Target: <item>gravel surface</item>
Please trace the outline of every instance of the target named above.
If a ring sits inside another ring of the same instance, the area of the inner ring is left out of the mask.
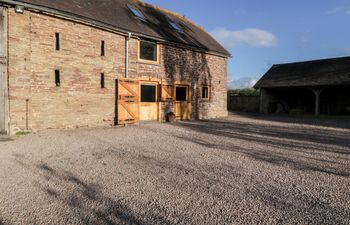
[[[350,121],[346,119],[322,119],[278,117],[236,114],[222,120],[181,122],[173,124],[146,123],[139,126],[130,126],[126,128],[108,128],[69,130],[51,130],[13,139],[0,138],[0,225],[27,224],[209,224],[350,224]]]

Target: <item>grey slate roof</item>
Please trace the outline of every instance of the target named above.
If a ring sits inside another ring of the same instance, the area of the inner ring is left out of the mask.
[[[230,56],[229,52],[223,47],[202,28],[196,25],[180,15],[151,5],[138,0],[15,0],[15,2],[22,3],[43,7],[47,9],[51,9],[84,19],[92,20],[125,31],[132,32],[154,38],[175,43],[179,43],[205,51],[217,53],[226,56]],[[127,7],[127,4],[137,7],[147,18],[147,22],[144,22],[134,17]],[[170,27],[168,23],[169,19],[178,23],[185,32],[180,33]]]
[[[260,79],[254,87],[259,88],[292,87],[320,86],[337,85],[350,85],[350,57],[342,57],[340,58],[335,58],[318,60],[302,62],[283,64],[273,65],[271,69]]]

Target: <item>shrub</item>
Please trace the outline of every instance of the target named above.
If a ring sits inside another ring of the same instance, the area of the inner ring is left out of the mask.
[[[251,88],[246,88],[244,89],[233,89],[228,91],[229,96],[230,95],[241,96],[259,96],[260,94],[259,90],[258,90]]]

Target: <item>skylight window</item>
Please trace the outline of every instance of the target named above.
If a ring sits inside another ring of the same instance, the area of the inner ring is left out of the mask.
[[[146,19],[143,13],[138,9],[130,5],[127,5],[127,6],[134,16],[141,20],[146,21]]]
[[[183,31],[179,24],[174,21],[170,20],[169,23],[171,27],[172,28],[177,31],[179,32],[183,32]]]

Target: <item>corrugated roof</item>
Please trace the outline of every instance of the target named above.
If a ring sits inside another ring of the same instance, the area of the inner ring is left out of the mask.
[[[254,87],[259,88],[292,87],[318,86],[339,85],[346,85],[350,84],[350,57],[343,57],[339,58],[335,58],[318,60],[285,64],[281,64],[273,65],[271,69],[260,79]]]
[[[209,34],[202,28],[196,25],[184,17],[176,13],[136,0],[16,0],[13,2],[23,3],[55,10],[68,14],[102,23],[119,29],[144,35],[171,42],[184,44],[188,46],[198,48],[204,51],[208,51],[218,53],[227,56],[231,54],[223,47]],[[128,4],[137,8],[145,15],[147,22],[141,20],[136,18],[127,7]],[[184,32],[178,32],[169,25],[169,20],[172,20],[179,24]]]

